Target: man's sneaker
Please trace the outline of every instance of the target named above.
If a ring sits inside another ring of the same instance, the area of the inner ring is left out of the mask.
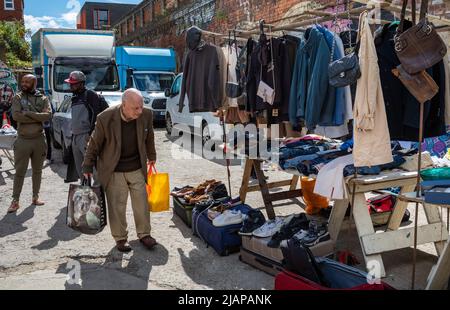
[[[319,224],[321,223],[310,223],[310,228],[307,234],[301,240],[302,243],[306,246],[310,247],[316,245],[321,242],[325,241],[330,240],[330,236],[327,228],[327,224],[325,223]]]
[[[262,212],[258,210],[251,210],[244,216],[243,225],[239,233],[241,235],[252,235],[253,231],[254,231],[262,226],[266,221],[266,220]]]
[[[279,247],[282,240],[284,240],[292,238],[294,234],[298,232],[303,229],[304,230],[308,229],[309,225],[309,221],[306,216],[304,212],[300,214],[297,214],[289,218],[285,223],[280,229],[280,230],[273,235],[271,240],[267,243],[268,247],[275,248]]]
[[[273,220],[269,221],[268,221],[263,225],[254,231],[253,232],[253,236],[263,238],[265,238],[273,236],[276,232],[280,230],[281,227],[284,223],[283,219],[278,217]]]
[[[225,210],[222,214],[213,219],[213,225],[216,227],[222,227],[230,225],[242,223],[242,214],[240,211],[232,210]]]

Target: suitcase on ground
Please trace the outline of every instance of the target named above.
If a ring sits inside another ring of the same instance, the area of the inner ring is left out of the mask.
[[[242,226],[242,223],[221,227],[215,227],[207,216],[207,211],[203,212],[198,212],[198,210],[194,208],[192,215],[192,228],[193,234],[199,237],[215,250],[219,255],[226,256],[232,253],[239,252],[241,244],[241,237],[238,233]],[[241,204],[231,208],[233,210],[238,210],[245,214],[252,209],[252,208],[245,204]]]
[[[192,213],[194,206],[195,205],[189,205],[184,202],[184,199],[176,197],[173,197],[173,210],[176,215],[180,217],[185,224],[189,227],[193,226],[192,225]]]
[[[283,244],[282,249],[284,257],[283,266],[286,269],[277,275],[275,281],[275,290],[325,290],[334,289],[357,290],[376,290],[393,289],[389,286],[381,281],[377,283],[366,273],[353,267],[343,264],[327,258],[317,258],[309,248],[291,238],[287,243]]]
[[[350,266],[344,265],[329,259],[324,258],[318,261],[320,267],[327,275],[335,280],[331,286],[325,286],[305,278],[295,273],[285,270],[276,275],[275,280],[275,290],[393,290],[395,289],[383,282],[376,284],[369,284],[365,273]]]
[[[260,270],[265,272],[270,275],[274,276],[281,272],[283,269],[281,262],[274,261],[266,257],[247,250],[243,248],[241,248],[239,257],[240,261],[241,261]]]
[[[242,244],[240,258],[241,261],[274,276],[280,272],[283,268],[282,267],[284,257],[280,248],[271,248],[267,246],[268,243],[271,239],[271,237],[265,238],[261,238],[249,236],[242,236]],[[311,249],[316,256],[328,256],[333,255],[334,247],[334,242],[330,240],[318,244]]]

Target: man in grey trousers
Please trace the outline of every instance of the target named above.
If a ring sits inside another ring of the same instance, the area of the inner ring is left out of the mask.
[[[70,73],[70,77],[64,81],[70,84],[71,91],[73,92],[71,113],[72,115],[72,120],[71,124],[72,128],[72,149],[75,165],[79,178],[82,179],[82,164],[89,139],[92,132],[95,126],[97,115],[109,107],[103,96],[99,95],[93,90],[86,89],[85,85],[86,77],[82,71],[75,71]]]

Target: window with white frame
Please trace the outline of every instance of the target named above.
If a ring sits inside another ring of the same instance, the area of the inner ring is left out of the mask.
[[[14,10],[14,0],[4,0],[4,9],[7,10]]]

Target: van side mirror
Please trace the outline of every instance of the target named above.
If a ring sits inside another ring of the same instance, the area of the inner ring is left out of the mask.
[[[35,69],[34,67],[34,72],[36,76],[42,76],[43,72],[43,71],[42,67],[36,67]]]
[[[127,69],[126,72],[126,87],[124,88],[128,89],[133,87],[133,82],[132,78],[133,74],[133,69]]]
[[[171,90],[169,89],[165,89],[165,96],[167,97],[171,97]]]

